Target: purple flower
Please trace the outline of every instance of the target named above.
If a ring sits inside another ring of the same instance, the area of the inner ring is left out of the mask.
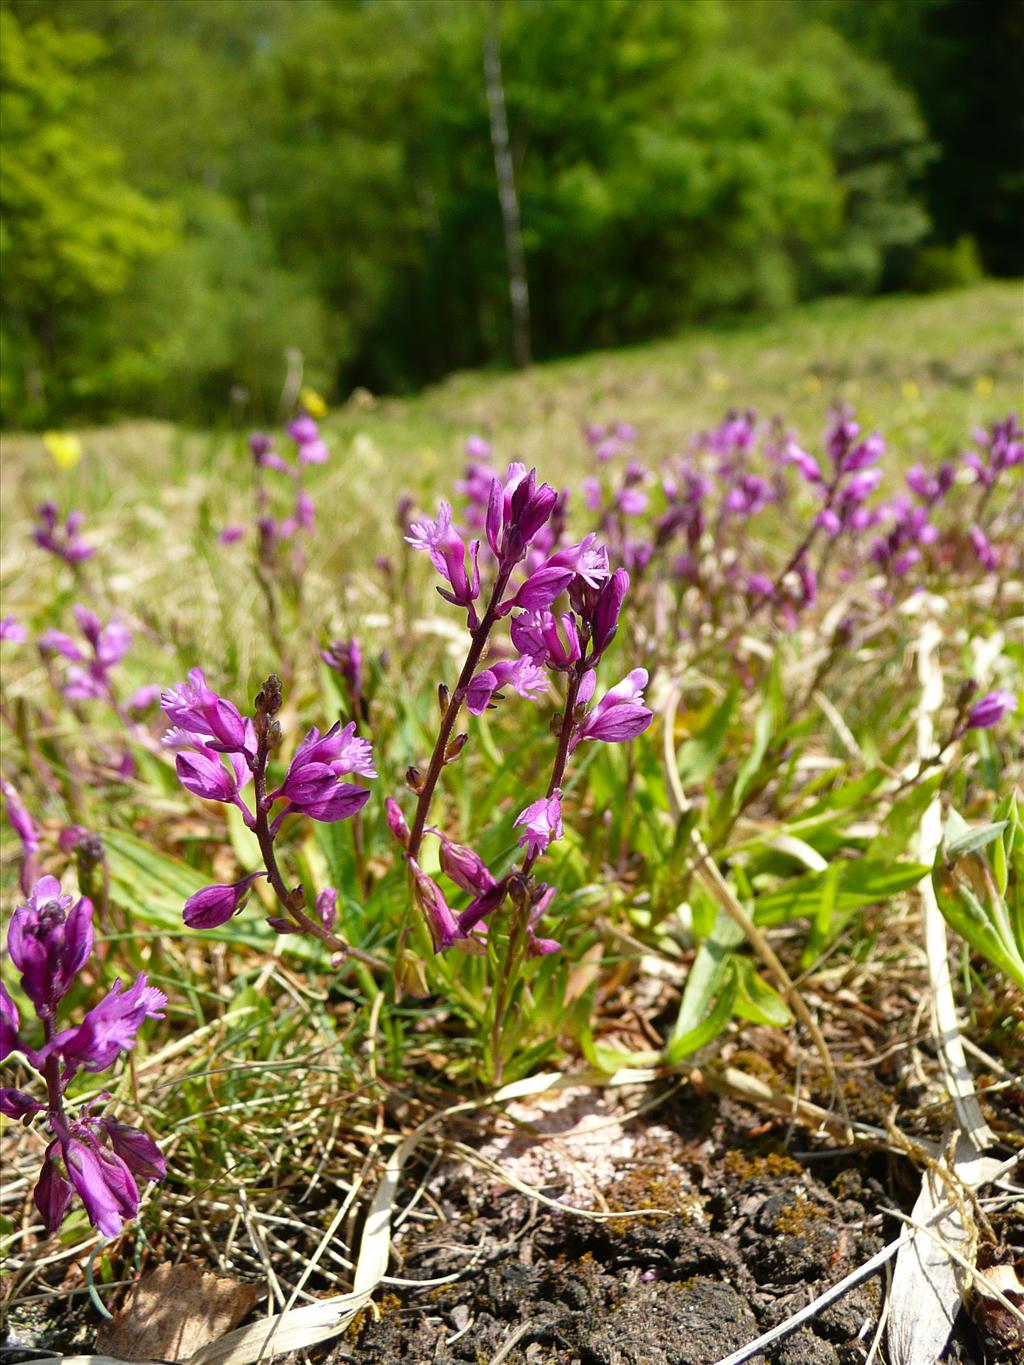
[[[226,526],[220,531],[217,538],[219,543],[226,545],[234,544],[245,536],[245,526],[235,524]]]
[[[416,901],[425,918],[433,943],[435,953],[442,952],[463,935],[458,920],[448,905],[440,888],[431,878],[424,873],[415,859],[409,858],[409,864],[413,877],[413,890]]]
[[[321,439],[317,439],[307,442],[303,442],[298,445],[297,455],[300,465],[325,464],[329,459],[329,450],[325,442]]]
[[[461,935],[468,936],[489,915],[499,908],[507,893],[509,879],[502,879],[489,888],[479,893],[465,910],[458,916],[458,928]]]
[[[554,512],[558,499],[556,491],[547,484],[536,485],[536,470],[526,471],[525,466],[515,463],[509,465],[504,486],[497,478],[492,481],[486,518],[487,541],[503,572],[522,560],[534,538]]]
[[[639,668],[631,671],[627,678],[608,691],[597,705],[586,714],[575,730],[569,745],[569,753],[573,752],[580,742],[590,739],[613,743],[632,740],[647,729],[653,719],[653,713],[642,704],[643,690],[649,680],[646,669]],[[579,699],[585,702],[593,693],[595,675],[592,671],[587,673],[579,693]]]
[[[502,687],[511,686],[523,699],[536,700],[536,695],[547,689],[547,678],[539,664],[527,657],[509,661],[497,661],[474,676],[466,691],[466,705],[471,714],[481,715],[491,703],[492,696]]]
[[[56,1155],[58,1144],[55,1139],[48,1147],[44,1156],[41,1173],[34,1190],[34,1201],[47,1229],[53,1233],[61,1226],[74,1192],[72,1185],[63,1177],[57,1164]]]
[[[208,687],[203,670],[196,668],[190,671],[187,681],[176,684],[163,693],[161,700],[162,709],[174,726],[205,741],[213,741],[230,750],[246,751],[248,737],[246,724],[238,710],[231,702],[221,697]]]
[[[616,496],[615,501],[616,508],[623,516],[639,516],[648,508],[648,495],[641,489],[631,487],[621,489]]]
[[[108,1136],[112,1149],[132,1174],[150,1181],[158,1181],[166,1176],[166,1161],[156,1144],[141,1130],[109,1118],[105,1118],[99,1121]]]
[[[517,650],[538,666],[543,665],[563,671],[581,658],[581,644],[575,618],[569,613],[564,613],[557,619],[548,611],[529,613],[513,618],[510,630],[512,641]]]
[[[0,779],[0,787],[6,799],[8,818],[22,845],[22,861],[20,871],[20,883],[23,894],[29,896],[36,877],[40,844],[39,836],[35,824],[13,786],[5,779]]]
[[[464,447],[466,456],[472,460],[488,460],[492,454],[492,445],[485,438],[477,434],[470,434],[466,439]]]
[[[407,848],[410,836],[409,828],[401,809],[393,798],[389,797],[385,799],[385,807],[386,817],[389,829],[394,837],[403,848]]]
[[[259,460],[272,450],[273,440],[268,434],[260,432],[253,432],[248,439],[248,444],[251,452],[256,459]]]
[[[877,462],[885,450],[885,444],[880,434],[874,433],[862,442],[846,452],[843,456],[840,465],[841,472],[846,473],[861,471]]]
[[[14,616],[10,615],[0,619],[0,640],[7,640],[13,643],[24,643],[28,637],[26,629],[18,622]]]
[[[530,575],[520,587],[514,597],[502,604],[498,614],[504,615],[516,608],[520,608],[530,611],[546,610],[569,585],[575,576],[573,570],[549,564],[544,564]]]
[[[782,462],[794,465],[798,470],[802,478],[809,484],[820,484],[824,482],[822,472],[816,459],[797,445],[795,441],[789,440],[782,454]]]
[[[33,539],[37,545],[69,564],[73,565],[91,558],[95,551],[78,535],[83,521],[82,513],[71,512],[61,525],[57,507],[51,502],[45,502],[35,509],[39,522],[33,532]]]
[[[969,711],[965,724],[966,729],[985,729],[993,727],[1006,715],[1015,712],[1017,708],[1016,698],[1009,691],[998,689],[983,696]]]
[[[38,1052],[19,1039],[19,1010],[0,982],[0,1057],[17,1047],[32,1067],[47,1078],[47,1103],[43,1105],[24,1092],[7,1088],[0,1093],[0,1112],[17,1120],[45,1111],[47,1128],[55,1135],[46,1150],[33,1198],[49,1230],[57,1230],[77,1189],[93,1224],[109,1237],[117,1234],[126,1218],[136,1215],[139,1197],[132,1171],[149,1179],[161,1179],[167,1168],[156,1146],[140,1131],[91,1114],[88,1104],[72,1122],[65,1111],[62,1097],[70,1081],[81,1067],[96,1072],[110,1066],[120,1052],[134,1047],[138,1029],[147,1017],[161,1018],[166,997],[141,975],[126,992],[118,979],[104,999],[86,1013],[80,1025],[53,1033],[57,1007],[92,948],[91,904],[83,898],[72,907],[72,897],[63,895],[55,877],[40,878],[27,905],[17,908],[8,931],[8,952],[21,977],[21,985],[46,1028],[46,1041]]]
[[[46,1106],[25,1092],[10,1088],[1,1088],[0,1093],[0,1113],[9,1118],[20,1121],[36,1113],[44,1111]],[[7,1055],[12,1048],[5,1051],[0,1051],[0,1061]]]
[[[479,895],[494,887],[496,880],[478,854],[473,850],[450,840],[440,831],[434,830],[440,841],[440,865],[443,872],[461,889],[473,895]]]
[[[467,572],[466,547],[462,537],[452,524],[452,512],[449,503],[441,501],[437,521],[426,521],[412,524],[405,540],[415,549],[427,550],[435,569],[449,584],[451,591],[438,587],[439,594],[446,600],[467,610],[471,629],[475,629],[476,614],[472,604],[480,593],[480,579],[478,563],[480,541],[473,541],[469,548],[470,571]]]
[[[592,634],[592,657],[595,661],[605,652],[617,633],[619,619],[624,599],[630,584],[630,578],[626,570],[619,568],[602,587],[593,615]]]
[[[141,972],[131,987],[124,991],[120,977],[116,980],[104,999],[87,1012],[80,1026],[57,1033],[39,1052],[40,1060],[58,1052],[69,1075],[81,1068],[91,1071],[102,1071],[111,1066],[119,1053],[134,1048],[139,1028],[147,1017],[162,1018],[167,998],[159,989],[148,985],[146,975]]]
[[[268,469],[285,474],[290,474],[294,472],[288,463],[273,451],[269,449],[257,459],[258,467]]]
[[[315,528],[315,505],[311,496],[304,490],[300,490],[296,496],[295,513],[295,519],[298,527],[308,534],[312,534]]]
[[[998,568],[999,562],[999,555],[982,529],[976,525],[972,525],[969,532],[970,541],[979,566],[987,572],[992,572]]]
[[[363,806],[370,796],[369,790],[353,784],[339,781],[333,764],[318,762],[305,762],[297,767],[294,759],[284,784],[275,795],[287,799],[292,809],[301,811],[320,822],[331,823],[354,816]]]
[[[201,744],[190,751],[179,753],[175,762],[178,778],[184,788],[203,799],[227,803],[234,803],[241,787],[250,780],[251,774],[242,755],[238,753],[227,755],[231,771],[224,767],[221,753]]]
[[[561,944],[554,939],[538,938],[533,931],[549,907],[555,895],[555,888],[540,884],[537,888],[534,901],[529,914],[527,930],[527,957],[545,956],[561,950]]]
[[[319,439],[319,431],[316,421],[308,415],[304,414],[287,425],[286,429],[289,436],[299,445],[307,445]]]
[[[986,488],[992,487],[1001,471],[1024,463],[1024,434],[1015,414],[1010,414],[1004,421],[993,423],[988,431],[980,430],[974,434],[982,448],[982,452],[970,451],[964,456],[964,464],[974,472],[976,480]]]
[[[138,688],[129,699],[127,705],[129,710],[138,711],[147,709],[160,699],[162,688],[157,684],[150,684]]]
[[[336,921],[338,909],[338,891],[332,887],[326,887],[319,892],[316,899],[316,907],[317,915],[325,929],[331,931]]]
[[[22,1047],[18,1033],[20,1022],[18,1009],[5,984],[0,979],[0,1061],[4,1060],[13,1051]]]
[[[756,572],[748,574],[746,582],[747,591],[750,596],[756,599],[771,596],[774,590],[774,581],[766,575]]]
[[[344,679],[354,703],[362,694],[362,653],[357,640],[353,638],[348,640],[339,639],[332,641],[320,651],[321,657],[328,666]]]
[[[46,653],[57,653],[69,661],[82,662],[86,659],[78,644],[66,634],[53,628],[44,632],[39,638],[37,643],[40,650]]]
[[[551,842],[561,839],[563,835],[561,812],[561,792],[557,789],[552,795],[535,801],[521,812],[514,822],[514,826],[523,826],[526,832],[519,839],[520,845],[528,846],[529,857],[534,858],[544,853]]]
[[[253,881],[268,874],[262,871],[245,876],[234,884],[213,884],[192,895],[186,902],[183,911],[184,923],[193,929],[208,929],[218,927],[226,922],[243,907]]]
[[[52,1018],[57,1004],[67,992],[91,951],[93,942],[92,903],[84,897],[74,903],[71,896],[62,894],[59,881],[51,876],[44,876],[37,881],[26,904],[14,910],[8,932],[8,953],[21,977],[22,988],[42,1017]]]
[[[77,604],[73,609],[76,620],[91,651],[91,657],[71,637],[57,630],[48,630],[38,640],[39,649],[45,653],[57,653],[73,664],[65,674],[64,695],[71,700],[112,699],[110,670],[122,660],[131,644],[131,632],[119,622],[111,622],[104,626],[92,610]]]
[[[324,735],[315,727],[311,727],[296,751],[289,769],[289,779],[308,763],[327,764],[336,776],[353,773],[373,778],[377,776],[370,742],[356,735],[354,722],[349,722],[343,729],[337,721]]]
[[[597,589],[609,576],[609,562],[607,548],[597,544],[596,533],[590,533],[579,543],[565,547],[550,556],[545,567],[571,570],[578,580],[589,587]]]
[[[124,1161],[114,1153],[72,1139],[61,1144],[68,1177],[85,1205],[91,1223],[107,1237],[114,1237],[121,1231],[124,1221],[134,1218],[138,1210],[140,1197],[134,1178]],[[62,1219],[62,1213],[56,1222],[57,1227]]]

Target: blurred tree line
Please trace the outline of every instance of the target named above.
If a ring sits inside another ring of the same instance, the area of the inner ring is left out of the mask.
[[[1019,70],[1022,7],[1012,0],[502,0],[149,0],[0,0],[3,421],[28,425],[135,411],[208,422],[244,391],[255,417],[273,411],[289,346],[304,353],[309,381],[329,392],[409,389],[460,367],[509,362],[512,349],[508,278],[482,59],[489,24],[498,24],[504,95],[530,294],[533,354],[539,358],[644,339],[692,320],[777,308],[826,292],[938,286],[1022,269]]]

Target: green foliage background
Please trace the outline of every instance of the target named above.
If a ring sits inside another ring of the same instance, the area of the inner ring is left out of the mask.
[[[511,350],[505,257],[481,61],[487,24],[497,22],[532,301],[534,353],[541,358],[645,339],[698,319],[778,309],[816,294],[964,283],[984,268],[1013,274],[1024,265],[1012,227],[1024,189],[1014,168],[1020,117],[1009,82],[988,80],[1020,52],[1020,9],[996,0],[690,0],[503,0],[161,0],[3,0],[0,227],[4,282],[2,420],[26,426],[137,412],[204,422],[226,412],[232,392],[251,421],[272,416],[289,347],[303,352],[308,381],[332,394],[355,386],[407,391],[455,369],[506,362]]]

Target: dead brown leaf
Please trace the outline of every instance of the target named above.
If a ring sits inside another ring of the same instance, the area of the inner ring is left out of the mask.
[[[259,1287],[205,1271],[191,1264],[163,1264],[140,1280],[123,1309],[99,1329],[96,1350],[123,1360],[162,1360],[181,1363],[237,1326],[263,1294]]]

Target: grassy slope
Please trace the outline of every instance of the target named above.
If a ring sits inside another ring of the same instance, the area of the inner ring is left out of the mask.
[[[1020,282],[999,282],[936,296],[825,300],[799,308],[775,321],[693,329],[665,341],[540,365],[527,374],[461,373],[413,398],[377,401],[360,395],[335,414],[328,425],[339,436],[368,435],[388,458],[389,473],[414,478],[437,461],[460,457],[462,438],[473,428],[493,433],[504,455],[534,458],[556,475],[563,460],[581,463],[579,425],[586,420],[630,419],[640,426],[649,450],[675,447],[696,429],[718,420],[730,406],[755,407],[764,415],[782,415],[811,444],[817,439],[828,407],[837,400],[854,404],[865,424],[882,426],[896,448],[939,454],[963,441],[971,425],[1020,405],[1023,293]],[[131,422],[86,433],[86,448],[155,476],[177,471],[195,446],[166,424]],[[36,438],[10,434],[4,438],[6,481],[19,480],[33,466],[45,476],[49,467]]]
[[[1020,406],[1021,290],[1019,283],[990,283],[965,291],[932,297],[821,301],[774,321],[696,330],[646,346],[547,364],[524,374],[462,373],[410,400],[354,399],[327,421],[334,457],[329,465],[310,472],[321,524],[312,557],[306,615],[313,630],[374,611],[376,592],[367,574],[374,553],[398,550],[392,514],[396,493],[409,490],[429,509],[450,492],[463,464],[462,443],[468,431],[484,431],[494,437],[499,459],[523,458],[552,483],[573,484],[585,470],[587,455],[579,430],[583,421],[630,420],[640,428],[639,455],[654,460],[683,446],[695,431],[718,420],[730,406],[753,406],[765,415],[781,415],[811,449],[818,449],[828,409],[837,399],[854,404],[863,423],[886,433],[894,461],[934,460],[965,447],[972,427]],[[250,462],[241,435],[189,433],[165,424],[134,421],[82,433],[86,456],[73,471],[57,473],[37,436],[11,435],[4,439],[2,584],[5,610],[37,626],[48,625],[82,593],[66,584],[64,605],[53,601],[53,568],[29,545],[30,509],[45,497],[85,510],[88,538],[100,548],[96,566],[118,608],[139,611],[156,598],[182,625],[180,646],[191,651],[197,639],[218,654],[232,638],[251,660],[254,622],[263,614],[241,544],[227,549],[211,543],[219,526],[251,519]]]

